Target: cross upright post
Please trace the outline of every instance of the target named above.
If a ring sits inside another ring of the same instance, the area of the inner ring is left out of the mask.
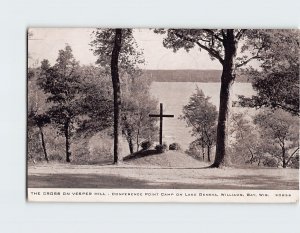
[[[149,117],[159,117],[160,119],[160,124],[159,139],[159,144],[162,145],[162,141],[163,133],[162,135],[163,125],[163,117],[174,117],[174,115],[164,115],[163,112],[163,105],[164,104],[160,103],[160,113],[158,114],[149,114]]]

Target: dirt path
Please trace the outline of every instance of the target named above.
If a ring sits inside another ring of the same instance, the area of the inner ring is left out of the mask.
[[[168,189],[260,189],[279,190],[282,189],[299,189],[299,185],[298,180],[299,174],[297,169],[278,169],[266,168],[244,169],[229,168],[223,169],[211,169],[170,167],[148,166],[144,166],[132,164],[110,165],[103,166],[95,165],[50,164],[30,166],[28,170],[28,187],[35,188],[130,188],[156,189],[154,188]]]

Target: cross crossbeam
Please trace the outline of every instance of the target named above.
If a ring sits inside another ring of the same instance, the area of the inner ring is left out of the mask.
[[[168,117],[173,118],[174,116],[175,115],[163,114],[163,105],[164,104],[160,103],[160,114],[149,114],[149,117],[159,117],[160,119],[160,125],[159,140],[160,145],[162,145],[162,135],[163,123],[163,119],[164,117]]]

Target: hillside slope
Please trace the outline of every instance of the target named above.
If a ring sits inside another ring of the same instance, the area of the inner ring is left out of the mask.
[[[178,151],[167,151],[167,152],[160,154],[155,154],[143,155],[139,154],[126,158],[124,162],[125,164],[137,166],[143,166],[174,168],[199,168],[208,166],[210,164],[195,159],[188,155],[182,152]]]

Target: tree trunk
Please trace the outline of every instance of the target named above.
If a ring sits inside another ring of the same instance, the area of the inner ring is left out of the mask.
[[[233,79],[232,81],[222,81],[221,85],[220,98],[220,102],[219,113],[217,129],[216,153],[215,159],[213,164],[212,167],[219,167],[223,165],[224,165],[226,156],[226,150],[228,138],[228,128],[227,124],[228,116],[230,106],[230,95],[231,87],[233,83]],[[223,75],[231,77],[230,73],[226,74]]]
[[[70,145],[70,136],[69,129],[70,123],[68,119],[65,123],[64,129],[66,144],[66,162],[69,162],[67,163],[71,162],[71,158]]]
[[[132,144],[132,139],[130,138],[128,143],[129,145],[130,154],[133,154],[134,153],[133,142]]]
[[[113,161],[115,165],[118,161],[119,151],[119,146],[120,124],[120,117],[121,97],[120,84],[118,66],[119,54],[121,49],[122,33],[122,29],[115,29],[115,33],[114,44],[111,57],[111,75],[113,87],[114,109],[114,156]]]
[[[41,140],[42,146],[44,152],[44,156],[46,161],[49,162],[49,158],[48,157],[45,143],[44,136],[43,132],[42,127],[39,127],[40,132],[41,136]]]
[[[136,139],[136,152],[140,151],[139,150],[139,145],[140,147],[139,143],[139,139],[140,129],[138,128]]]
[[[127,131],[128,136],[127,134],[127,140],[129,148],[130,154],[133,154],[134,152],[133,144],[132,139],[132,135],[130,130]]]
[[[252,163],[253,165],[254,156],[251,152],[251,156],[249,161],[251,165]]]
[[[299,150],[299,146],[298,149],[297,147],[295,151],[294,149],[294,151],[289,157],[286,162],[286,164],[290,164],[289,163],[293,157],[295,153]]]
[[[207,149],[207,154],[208,162],[211,162],[210,153],[211,148],[208,144]]]
[[[205,159],[205,150],[204,152],[205,147],[203,137],[203,132],[202,130],[202,134],[201,138],[202,136],[201,141],[202,154],[203,162]]]
[[[225,58],[224,56],[223,69],[221,79],[220,100],[218,121],[217,130],[216,153],[214,162],[210,167],[219,167],[224,165],[229,160],[226,153],[228,138],[228,127],[227,122],[229,113],[230,103],[230,96],[231,88],[235,78],[234,69],[234,60],[236,55],[237,45],[234,36],[234,31],[230,29],[227,30],[227,35],[226,39],[224,38]]]
[[[286,153],[284,144],[283,143],[282,150],[282,154],[283,168],[286,168],[287,166],[286,157]]]

